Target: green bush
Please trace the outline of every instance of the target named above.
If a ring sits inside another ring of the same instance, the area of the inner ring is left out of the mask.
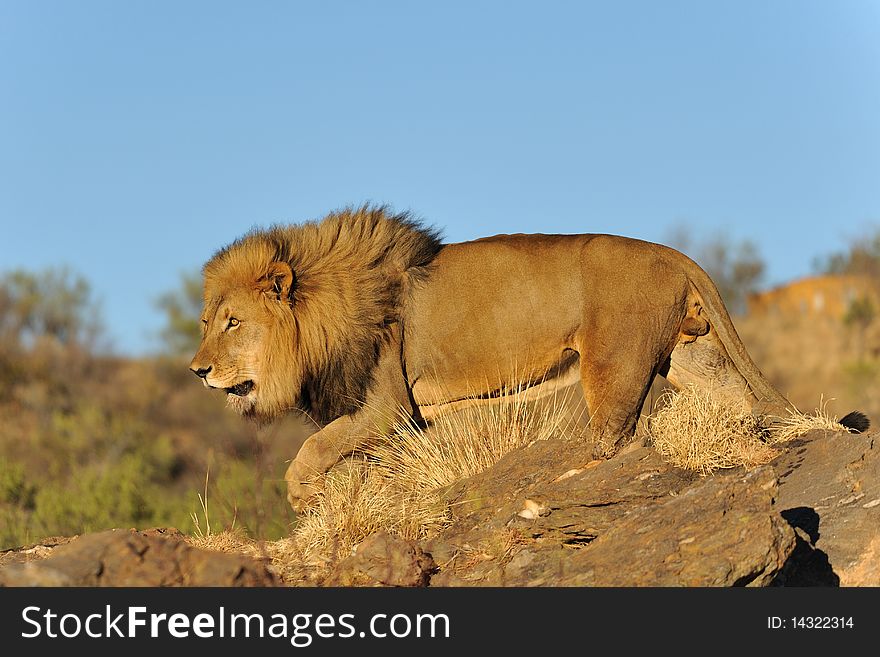
[[[28,481],[25,470],[20,464],[12,463],[3,463],[0,467],[0,504],[5,504],[19,506],[26,510],[33,510],[35,502],[36,487]]]
[[[208,476],[207,494],[199,490],[202,500],[207,500],[207,520],[201,504],[194,512],[200,524],[191,530],[206,532],[209,523],[212,531],[219,529],[237,528],[245,530],[248,535],[268,540],[274,540],[288,535],[293,517],[286,499],[286,485],[280,474],[272,477],[264,477],[254,463],[237,459],[225,458],[218,461]]]
[[[64,483],[45,483],[37,493],[32,525],[40,533],[76,534],[118,527],[131,527],[144,528],[157,525],[179,525],[186,517],[185,503],[172,497],[158,484],[155,471],[143,453],[126,455],[117,462],[110,464],[91,464]]]

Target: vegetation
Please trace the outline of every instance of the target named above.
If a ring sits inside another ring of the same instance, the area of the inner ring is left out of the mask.
[[[6,391],[0,403],[0,548],[26,544],[50,535],[69,535],[115,527],[175,526],[186,532],[193,529],[191,517],[209,472],[210,520],[214,527],[238,526],[255,538],[286,536],[293,515],[288,513],[282,476],[286,460],[295,453],[305,430],[293,421],[260,432],[224,407],[222,396],[208,395],[187,370],[186,359],[174,354],[183,350],[186,326],[172,304],[163,305],[168,316],[168,354],[146,359],[126,359],[102,353],[98,346],[102,331],[100,313],[86,281],[68,270],[60,269],[33,273],[14,271],[0,278],[0,381]],[[292,441],[280,440],[289,431]]]
[[[874,405],[880,388],[877,383],[880,370],[880,325],[877,321],[878,312],[877,301],[880,297],[880,227],[875,227],[866,234],[852,240],[848,248],[814,260],[813,267],[817,272],[827,274],[846,274],[864,277],[872,283],[873,294],[864,294],[851,300],[843,321],[846,332],[851,339],[851,349],[841,366],[845,376],[845,384],[849,394],[864,404]]]
[[[813,267],[818,273],[833,274],[853,274],[869,276],[880,280],[880,228],[874,228],[866,234],[852,240],[848,248],[817,259],[813,263]]]
[[[812,415],[794,413],[771,426],[763,418],[752,415],[743,403],[735,403],[718,396],[708,389],[699,389],[691,386],[679,392],[667,391],[658,411],[653,414],[649,421],[650,440],[655,449],[667,460],[677,466],[707,474],[716,470],[743,466],[752,467],[768,462],[780,453],[772,446],[792,439],[814,429],[841,431],[847,430],[826,412],[823,405]]]
[[[197,348],[201,337],[200,317],[202,302],[202,294],[201,277],[196,273],[183,273],[181,277],[181,288],[163,294],[157,301],[158,308],[166,314],[166,325],[161,332],[160,336],[168,353],[178,355],[193,354]]]
[[[97,304],[92,299],[89,285],[85,279],[66,268],[60,268],[34,272],[15,270],[4,275],[0,280],[0,337],[5,347],[32,347],[41,340],[53,341],[66,346],[92,346],[101,329]]]

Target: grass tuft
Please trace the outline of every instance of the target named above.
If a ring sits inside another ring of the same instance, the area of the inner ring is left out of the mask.
[[[661,401],[661,408],[652,415],[648,422],[650,439],[654,447],[663,457],[676,466],[708,474],[716,470],[743,466],[749,468],[769,462],[779,454],[778,445],[814,429],[845,431],[847,430],[826,412],[823,401],[813,415],[790,411],[790,417],[770,423],[767,418],[751,414],[744,402],[737,402],[717,394],[714,390],[690,386],[680,391],[666,390]]]
[[[690,386],[679,391],[664,391],[660,409],[650,418],[649,425],[651,441],[655,449],[667,460],[676,466],[708,474],[716,470],[741,466],[752,467],[768,462],[779,453],[767,443],[769,435],[760,419],[750,414],[745,404],[733,402],[717,394],[712,390]]]

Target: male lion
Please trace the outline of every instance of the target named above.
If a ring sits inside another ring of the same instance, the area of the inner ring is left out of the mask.
[[[661,245],[610,235],[501,235],[459,244],[441,244],[436,233],[420,226],[407,215],[369,206],[332,213],[321,221],[253,231],[218,252],[204,267],[203,339],[190,367],[208,387],[224,389],[232,408],[263,423],[297,408],[324,427],[304,443],[286,473],[290,503],[299,510],[307,504],[317,478],[372,435],[386,433],[402,413],[418,423],[440,412],[519,389],[534,397],[580,379],[589,413],[596,458],[609,457],[632,434],[653,378],[660,373],[674,386],[711,384],[718,394],[746,401],[754,413],[781,416],[794,407],[763,375],[747,353],[709,276],[687,256]],[[867,418],[854,411],[842,422],[857,431],[867,428]]]

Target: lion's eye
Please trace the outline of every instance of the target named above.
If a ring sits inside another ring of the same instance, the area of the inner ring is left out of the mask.
[[[237,318],[231,317],[228,321],[227,329],[228,328],[234,328],[238,326],[239,326],[240,322]]]

